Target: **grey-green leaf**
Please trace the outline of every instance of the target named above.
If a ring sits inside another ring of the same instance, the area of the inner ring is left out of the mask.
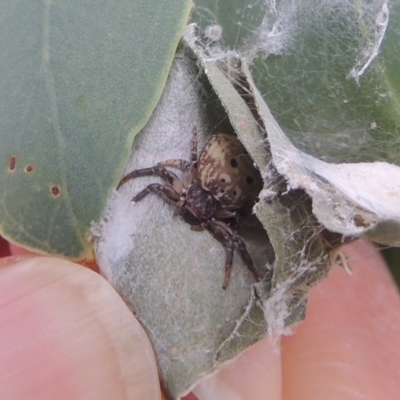
[[[8,0],[2,3],[2,15],[0,27],[0,136],[0,225],[1,233],[12,241],[41,252],[56,254],[76,259],[91,256],[91,249],[85,237],[91,222],[99,219],[112,189],[117,183],[129,153],[133,137],[146,123],[160,96],[182,31],[187,21],[191,6],[190,0],[139,0],[124,2],[101,0],[95,2],[67,1],[63,0],[18,2]]]
[[[163,384],[169,399],[177,399],[195,384],[265,335],[266,327],[262,309],[258,306],[252,285],[254,278],[243,263],[237,251],[234,252],[232,274],[227,290],[222,289],[225,271],[225,249],[207,230],[195,231],[179,216],[173,216],[174,206],[152,193],[134,205],[130,200],[150,183],[161,182],[159,177],[141,177],[123,185],[112,199],[100,231],[96,247],[96,256],[102,272],[118,291],[137,316],[148,333],[154,347]],[[192,131],[196,126],[199,136],[199,150],[204,145],[205,137],[212,132],[209,112],[206,108],[197,77],[196,63],[180,53],[176,59],[163,95],[150,121],[134,140],[135,151],[130,159],[126,172],[139,168],[150,167],[163,160],[174,158],[189,160]],[[253,226],[240,234],[261,276],[265,274],[265,262],[270,246],[263,230]],[[214,100],[210,107],[217,107]]]

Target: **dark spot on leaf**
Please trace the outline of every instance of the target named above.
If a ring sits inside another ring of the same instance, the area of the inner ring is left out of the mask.
[[[9,164],[8,162],[9,168],[8,166],[9,171],[14,171],[16,168],[17,161],[17,157],[15,156],[11,156],[9,159]]]
[[[57,185],[51,187],[51,192],[54,197],[59,197],[61,192],[61,188]]]
[[[225,191],[223,189],[219,192],[224,193]]]
[[[238,167],[238,163],[236,159],[234,158],[232,158],[230,162],[230,163],[233,168],[237,168]]]
[[[236,196],[237,192],[235,191],[233,191],[233,195]]]
[[[253,181],[253,177],[249,176],[246,178],[246,183],[248,184],[252,184],[254,180]]]
[[[29,173],[33,172],[34,168],[32,165],[28,164],[25,166],[24,172]]]

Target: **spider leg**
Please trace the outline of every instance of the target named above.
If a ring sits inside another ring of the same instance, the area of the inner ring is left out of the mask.
[[[179,201],[180,197],[180,195],[175,191],[173,187],[167,184],[161,184],[155,183],[149,185],[135,196],[131,201],[135,203],[141,200],[150,193],[152,192],[159,195],[164,195],[169,199],[175,202]]]
[[[224,245],[226,249],[226,261],[225,265],[226,271],[223,287],[224,290],[228,286],[232,267],[233,252],[234,248],[234,244],[236,244],[240,255],[243,261],[253,275],[256,281],[260,281],[261,280],[259,275],[246,248],[244,241],[234,232],[231,230],[227,224],[221,221],[213,221],[206,224],[206,229],[212,233],[212,235]]]
[[[132,171],[124,177],[120,181],[117,188],[118,189],[125,183],[129,180],[139,177],[150,176],[157,176],[161,177],[164,181],[168,182],[173,188],[176,193],[182,193],[183,187],[181,180],[172,172],[168,170],[162,166],[155,166],[153,167],[140,169]]]
[[[238,235],[233,232],[232,233],[232,239],[237,245],[239,253],[243,261],[252,273],[254,277],[257,282],[261,281],[261,279],[256,269],[255,268],[251,258],[247,250],[244,242]]]
[[[205,227],[216,239],[222,243],[225,248],[226,255],[225,266],[225,275],[224,282],[222,288],[226,289],[229,283],[232,269],[233,256],[234,250],[234,243],[228,231],[220,224],[214,221],[213,221],[206,224]]]
[[[168,167],[174,167],[184,171],[190,171],[191,164],[187,161],[182,159],[170,159],[168,160],[167,160],[157,163],[158,166]]]
[[[195,127],[193,128],[192,137],[191,157],[191,166],[197,168],[198,154],[198,149],[197,128]]]
[[[215,214],[215,218],[220,219],[236,219],[237,216],[237,212],[235,211],[231,211],[224,209],[218,209]]]

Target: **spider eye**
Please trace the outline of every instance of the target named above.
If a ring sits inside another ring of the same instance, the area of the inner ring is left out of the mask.
[[[224,183],[226,180],[223,178],[221,178],[220,181]]]
[[[236,159],[234,158],[232,158],[230,162],[230,163],[233,168],[237,168],[238,167],[238,163]]]
[[[233,191],[233,195],[236,196],[237,192],[235,191]]]
[[[246,178],[246,183],[251,184],[253,183],[253,177],[249,176]]]

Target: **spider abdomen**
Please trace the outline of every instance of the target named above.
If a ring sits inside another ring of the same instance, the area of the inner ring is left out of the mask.
[[[208,139],[198,161],[198,178],[201,186],[218,200],[223,208],[230,210],[237,210],[249,204],[252,204],[262,188],[262,181],[260,173],[254,166],[252,159],[245,149],[241,142],[234,136],[220,133],[212,136]]]

